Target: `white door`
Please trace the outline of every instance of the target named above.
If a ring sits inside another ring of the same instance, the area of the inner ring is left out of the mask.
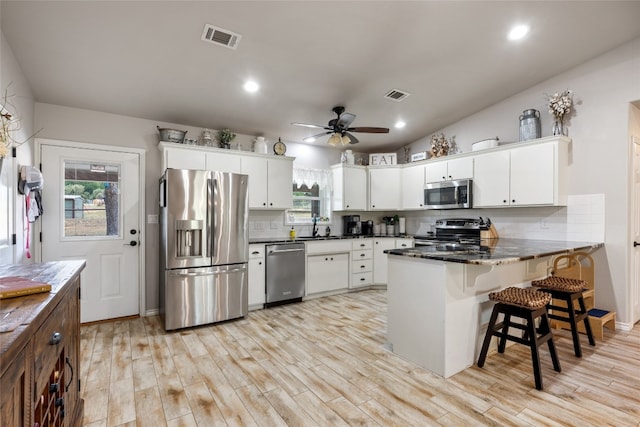
[[[640,246],[638,246],[640,243],[640,137],[632,136],[633,168],[633,180],[632,184],[633,188],[632,202],[634,207],[633,217],[632,222],[634,242],[632,268],[632,276],[631,283],[632,287],[633,323],[637,322],[640,318]]]
[[[136,153],[43,144],[41,146],[41,161],[44,180],[43,201],[41,257],[43,262],[70,259],[86,259],[86,267],[81,276],[81,322],[89,322],[139,314],[140,275],[139,236],[140,183],[139,179],[140,155]]]

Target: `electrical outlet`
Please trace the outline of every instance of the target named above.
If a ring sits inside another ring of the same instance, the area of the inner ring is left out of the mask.
[[[541,219],[540,222],[540,228],[543,229],[547,229],[549,228],[548,223],[546,219]]]

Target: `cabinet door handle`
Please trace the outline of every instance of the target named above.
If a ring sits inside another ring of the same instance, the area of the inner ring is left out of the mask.
[[[359,255],[361,256],[362,257],[363,257],[367,255],[363,253]]]
[[[69,380],[69,381],[65,386],[65,392],[68,392],[70,386],[73,380],[74,374],[73,367],[70,362],[70,358],[66,356],[65,361],[66,365],[68,366],[71,372],[71,377]]]
[[[365,278],[361,278],[360,281],[365,281]]]
[[[640,246],[640,243],[635,241],[634,242],[634,247]]]

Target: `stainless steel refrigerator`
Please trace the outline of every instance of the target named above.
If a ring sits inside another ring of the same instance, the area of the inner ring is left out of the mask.
[[[216,322],[246,316],[248,304],[248,179],[246,175],[196,170],[167,169],[160,180],[160,245],[160,313],[166,330],[170,330]]]

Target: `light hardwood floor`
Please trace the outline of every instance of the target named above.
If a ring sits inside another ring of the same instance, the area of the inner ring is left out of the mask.
[[[605,340],[590,348],[583,337],[583,359],[574,358],[569,332],[554,330],[562,368],[562,373],[554,373],[546,347],[542,351],[544,392],[534,388],[530,355],[526,346],[512,345],[504,355],[490,354],[484,368],[472,367],[446,380],[401,359],[384,349],[386,333],[386,291],[369,290],[251,312],[245,319],[170,333],[165,333],[157,316],[81,327],[81,378],[85,407],[84,426],[316,426],[365,425],[398,426],[452,425],[597,426],[640,426],[640,325],[628,333],[605,330]]]

